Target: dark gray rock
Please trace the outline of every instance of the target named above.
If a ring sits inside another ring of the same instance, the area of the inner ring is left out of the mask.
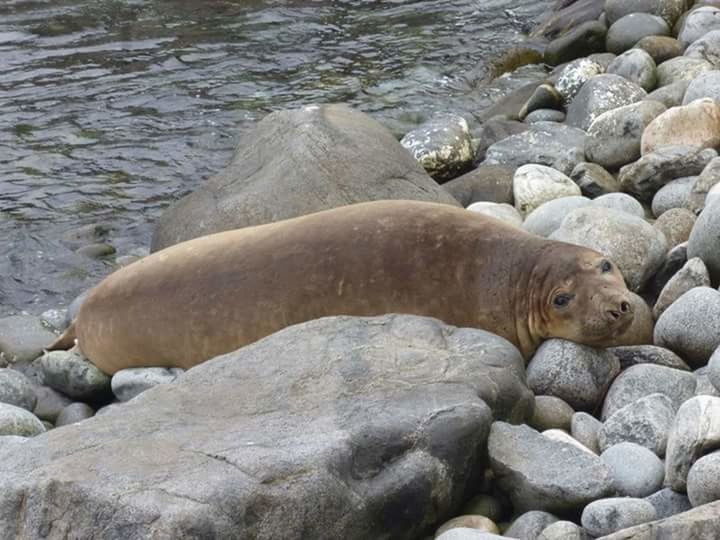
[[[468,124],[466,120],[457,114],[443,114],[435,116],[430,120],[417,128],[409,132],[401,139],[400,144],[408,150],[420,163],[428,174],[439,183],[456,177],[471,168],[474,158],[474,153]]]
[[[703,6],[689,12],[682,25],[678,34],[678,39],[683,47],[687,47],[692,43],[714,30],[720,30],[720,9],[713,6]]]
[[[690,510],[692,507],[688,498],[685,494],[678,493],[668,488],[664,488],[644,499],[652,504],[656,511],[657,519],[663,519]]]
[[[687,81],[688,83],[703,73],[713,69],[713,65],[705,60],[696,58],[689,58],[684,56],[680,56],[666,61],[658,65],[656,71],[658,87],[662,87],[676,83],[679,81]]]
[[[487,150],[492,145],[513,135],[519,134],[528,130],[529,125],[516,119],[509,119],[501,116],[490,118],[483,122],[480,127],[474,135],[475,154],[475,162],[480,163],[485,159]]]
[[[602,540],[636,540],[652,538],[657,539],[683,539],[702,540],[715,537],[720,526],[720,502],[716,502],[658,521],[636,526],[602,538]]]
[[[619,362],[615,356],[604,350],[596,349],[568,341],[557,339],[549,339],[540,346],[527,367],[527,382],[530,389],[536,394],[555,396],[565,401],[575,410],[593,410],[598,406],[611,382],[620,371]]]
[[[482,201],[513,204],[512,186],[513,182],[513,169],[501,166],[483,165],[443,185],[445,189],[449,192],[465,207],[475,202]]]
[[[656,192],[667,183],[677,178],[699,175],[708,163],[718,155],[714,149],[685,146],[665,146],[656,151],[644,155],[637,161],[621,168],[618,180],[623,190],[636,195],[642,200],[651,201]]]
[[[604,168],[600,164],[584,162],[577,165],[573,170],[570,176],[573,181],[581,188],[582,195],[592,198],[619,191],[619,186],[617,180]]]
[[[646,497],[661,488],[664,477],[664,467],[662,462],[656,454],[643,446],[630,442],[621,442],[606,449],[600,456],[610,470],[618,495],[632,497]]]
[[[460,506],[466,489],[476,482],[484,468],[481,456],[493,415],[522,421],[531,406],[532,396],[523,383],[523,361],[518,351],[505,340],[479,330],[448,327],[436,320],[409,316],[388,316],[373,318],[333,317],[293,326],[239,350],[196,366],[175,382],[150,389],[134,399],[80,424],[52,431],[18,445],[0,446],[0,528],[6,536],[40,537],[53,529],[78,538],[230,538],[238,535],[262,538],[417,538]]]
[[[716,199],[708,202],[708,203],[698,217],[689,238],[687,248],[687,254],[688,258],[692,258],[697,257],[701,258],[707,267],[713,284],[720,284],[720,199]]]
[[[710,287],[696,287],[683,294],[664,311],[657,321],[654,336],[654,343],[660,346],[665,347],[675,352],[687,362],[693,368],[701,367],[706,364],[711,355],[720,344],[720,292]]]
[[[690,79],[682,79],[659,88],[648,94],[646,99],[649,100],[660,102],[668,108],[681,105],[683,101],[685,93],[691,81]]]
[[[16,370],[4,368],[0,368],[0,403],[5,403],[26,409],[32,412],[37,402],[37,397],[30,381],[26,376]]]
[[[554,7],[538,27],[532,31],[532,36],[540,36],[551,39],[569,31],[569,29],[575,28],[581,23],[589,21],[596,21],[601,18],[604,6],[604,2],[598,2],[594,0],[578,0],[573,2],[567,1],[557,2]]]
[[[571,433],[572,437],[589,449],[598,454],[600,453],[600,448],[598,442],[598,434],[603,424],[590,414],[583,412],[577,412],[573,414],[571,421]]]
[[[55,335],[42,325],[40,319],[29,315],[17,315],[0,318],[0,363],[26,363],[32,361],[42,353],[42,349],[46,347],[56,339]]]
[[[646,292],[650,298],[659,296],[662,289],[672,277],[687,261],[687,243],[683,243],[669,250],[664,259],[663,264],[646,286]]]
[[[70,397],[84,400],[99,399],[110,395],[110,378],[85,358],[74,352],[66,351],[52,351],[43,355],[37,362],[43,374],[44,384]]]
[[[566,174],[570,174],[577,164],[584,161],[585,135],[584,131],[568,126],[551,122],[541,122],[530,125],[527,131],[509,137],[490,146],[487,150],[485,164],[502,165],[513,168],[528,164],[538,164],[552,167]]]
[[[667,243],[663,235],[643,219],[625,212],[595,206],[575,210],[566,216],[561,225],[549,238],[570,243],[593,249],[603,254],[615,263],[622,273],[629,288],[634,291],[638,291],[662,265],[664,256],[667,250]]]
[[[640,86],[647,92],[651,91],[655,88],[657,81],[655,61],[647,52],[641,49],[630,49],[618,56],[610,65],[607,70],[607,73],[619,75]]]
[[[462,515],[476,515],[485,516],[495,522],[501,521],[506,514],[504,506],[505,501],[498,497],[486,494],[479,494],[469,500],[463,507],[461,511]]]
[[[391,132],[370,117],[343,105],[310,105],[297,110],[279,111],[270,114],[241,137],[231,163],[214,177],[204,182],[199,189],[176,202],[159,217],[151,244],[153,251],[196,237],[226,230],[276,221],[349,204],[380,199],[412,199],[458,205],[456,201],[427,175],[420,164],[399,144]]]
[[[535,406],[533,415],[528,424],[535,429],[541,432],[551,429],[559,429],[569,431],[571,426],[571,422],[574,412],[571,406],[561,399],[554,396],[549,396],[539,395],[535,397]]]
[[[597,21],[589,21],[581,24],[565,34],[550,42],[545,48],[544,57],[546,63],[552,65],[558,65],[585,56],[598,52],[603,52],[605,49],[605,41],[607,29],[605,25]]]
[[[536,208],[527,215],[522,225],[524,229],[532,233],[540,236],[547,237],[551,234],[558,228],[565,217],[573,210],[580,208],[591,206],[592,201],[586,197],[578,196],[565,196],[548,201]]]
[[[688,498],[693,507],[694,507],[720,500],[720,452],[716,451],[702,457],[693,464],[688,474],[687,481],[687,490]]]
[[[707,375],[710,381],[716,389],[720,391],[720,348],[718,348],[712,354],[708,363],[708,371]]]
[[[592,535],[596,537],[611,534],[623,529],[656,520],[656,513],[654,507],[648,502],[642,499],[627,497],[600,499],[586,506],[582,513],[581,522],[584,528]]]
[[[595,119],[605,112],[626,105],[640,101],[646,97],[646,92],[639,86],[618,75],[606,74],[594,77],[585,84],[568,106],[566,121],[568,125],[587,131]]]
[[[640,158],[640,143],[643,131],[656,117],[665,112],[666,108],[662,103],[648,99],[613,109],[605,112],[596,118],[590,126],[585,143],[585,154],[588,160],[610,169],[614,169],[630,163]]]
[[[616,347],[608,349],[619,359],[622,371],[634,365],[643,364],[651,364],[663,366],[681,370],[690,371],[689,367],[681,358],[671,351],[667,349],[651,345],[641,345],[637,346]]]
[[[665,485],[676,491],[682,492],[686,491],[688,474],[694,463],[703,455],[712,450],[720,448],[720,398],[711,396],[695,396],[684,402],[676,414],[669,436],[665,464]]]
[[[668,25],[672,26],[687,8],[686,0],[607,0],[605,3],[605,10],[608,20],[611,24],[623,17],[632,13],[648,13],[660,16],[666,21]]]
[[[92,417],[96,412],[87,404],[79,402],[75,402],[65,407],[57,417],[55,424],[56,427],[73,424]]]
[[[598,434],[598,441],[599,447],[603,452],[615,445],[626,442],[638,444],[662,458],[665,454],[668,437],[674,417],[676,408],[668,396],[660,393],[655,393],[643,397],[624,406],[609,417],[603,424]]]
[[[672,400],[673,407],[677,408],[683,403],[694,395],[696,380],[692,373],[671,368],[649,364],[640,364],[631,367],[620,374],[612,383],[605,399],[602,412],[602,419],[605,420],[627,405],[634,402],[643,397],[658,393],[664,394]]]
[[[661,292],[657,300],[653,309],[653,316],[657,319],[679,298],[691,289],[697,287],[710,287],[710,278],[706,267],[702,260],[696,257],[688,261],[668,282]]]
[[[652,199],[651,205],[653,214],[658,217],[669,210],[675,208],[687,208],[689,204],[689,199],[692,188],[698,177],[696,176],[689,176],[675,179],[667,183],[656,192]]]
[[[558,521],[557,517],[547,512],[535,510],[526,512],[522,514],[513,521],[509,528],[505,531],[504,535],[509,538],[514,538],[520,540],[536,540],[540,533],[551,524]]]
[[[564,122],[566,116],[565,112],[551,109],[539,109],[530,113],[525,117],[524,121],[529,124],[541,122],[553,122],[560,123]]]
[[[671,32],[667,23],[663,18],[647,13],[629,13],[616,21],[611,25],[607,32],[606,41],[606,47],[608,51],[618,55],[630,49],[639,41],[643,38],[649,36],[669,36]]]
[[[185,371],[179,368],[157,368],[133,368],[121,370],[117,372],[112,376],[111,383],[111,389],[116,398],[121,401],[128,401],[143,392],[159,384],[166,384],[173,381]]]
[[[682,48],[677,39],[670,36],[657,36],[653,35],[644,37],[637,42],[634,47],[645,51],[649,54],[656,64],[658,64],[670,59],[677,57],[683,54]]]
[[[495,422],[492,426],[488,442],[488,451],[491,465],[501,490],[509,496],[516,511],[521,512],[533,509],[551,512],[563,512],[577,510],[589,502],[612,492],[612,481],[607,468],[601,460],[590,453],[572,445],[551,440],[525,425],[514,426],[503,422]]]
[[[561,112],[563,104],[563,97],[553,84],[544,83],[539,85],[522,108],[519,114],[520,118],[526,120],[528,115],[534,111],[546,109]]]
[[[689,193],[687,207],[696,214],[699,214],[704,208],[706,204],[706,199],[708,194],[713,187],[720,183],[720,158],[715,158],[710,161],[697,178],[693,184]]]

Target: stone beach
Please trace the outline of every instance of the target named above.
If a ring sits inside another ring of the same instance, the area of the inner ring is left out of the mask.
[[[188,238],[292,217],[346,204],[383,199],[411,199],[439,202],[486,214],[538,235],[595,249],[616,263],[633,293],[635,322],[614,348],[598,349],[559,339],[546,340],[527,363],[510,342],[480,329],[457,328],[435,319],[399,314],[366,318],[330,317],[296,325],[189,370],[148,367],[106,375],[76,351],[42,351],[73,319],[85,295],[69,305],[52,305],[40,316],[21,314],[0,318],[0,538],[299,538],[586,539],[715,539],[720,521],[720,194],[720,5],[682,0],[563,1],[536,31],[545,63],[532,66],[534,78],[484,110],[440,114],[398,137],[375,119],[349,106],[315,104],[269,114],[245,134],[227,167],[170,206],[156,223],[152,245],[127,255],[124,264]],[[87,252],[108,252],[103,227],[78,228],[72,240]]]

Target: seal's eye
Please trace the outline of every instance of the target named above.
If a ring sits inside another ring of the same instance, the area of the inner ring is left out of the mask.
[[[612,263],[611,263],[607,260],[603,260],[600,265],[601,272],[604,273],[610,272],[612,269]]]
[[[564,293],[560,293],[553,298],[553,304],[557,307],[566,307],[570,302],[574,296],[570,294]]]

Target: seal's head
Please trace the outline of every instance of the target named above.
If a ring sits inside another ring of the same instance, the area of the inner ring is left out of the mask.
[[[532,298],[533,308],[529,311],[538,315],[538,320],[530,322],[535,334],[543,339],[560,338],[591,346],[609,346],[630,327],[633,320],[633,299],[617,266],[605,256],[592,250],[566,244],[560,249],[554,249],[550,256],[544,258],[543,266],[536,278],[540,280],[533,289],[538,292]]]

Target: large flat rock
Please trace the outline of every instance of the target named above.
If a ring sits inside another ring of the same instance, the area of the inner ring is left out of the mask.
[[[288,328],[254,344],[191,369],[173,383],[158,386],[85,422],[56,429],[23,442],[4,442],[0,447],[0,529],[6,537],[91,539],[164,538],[415,538],[458,511],[466,488],[476,485],[485,466],[483,458],[492,419],[522,420],[528,414],[533,398],[524,383],[524,364],[519,352],[506,340],[477,329],[457,329],[430,318],[390,315],[374,318],[337,317],[321,319]]]

